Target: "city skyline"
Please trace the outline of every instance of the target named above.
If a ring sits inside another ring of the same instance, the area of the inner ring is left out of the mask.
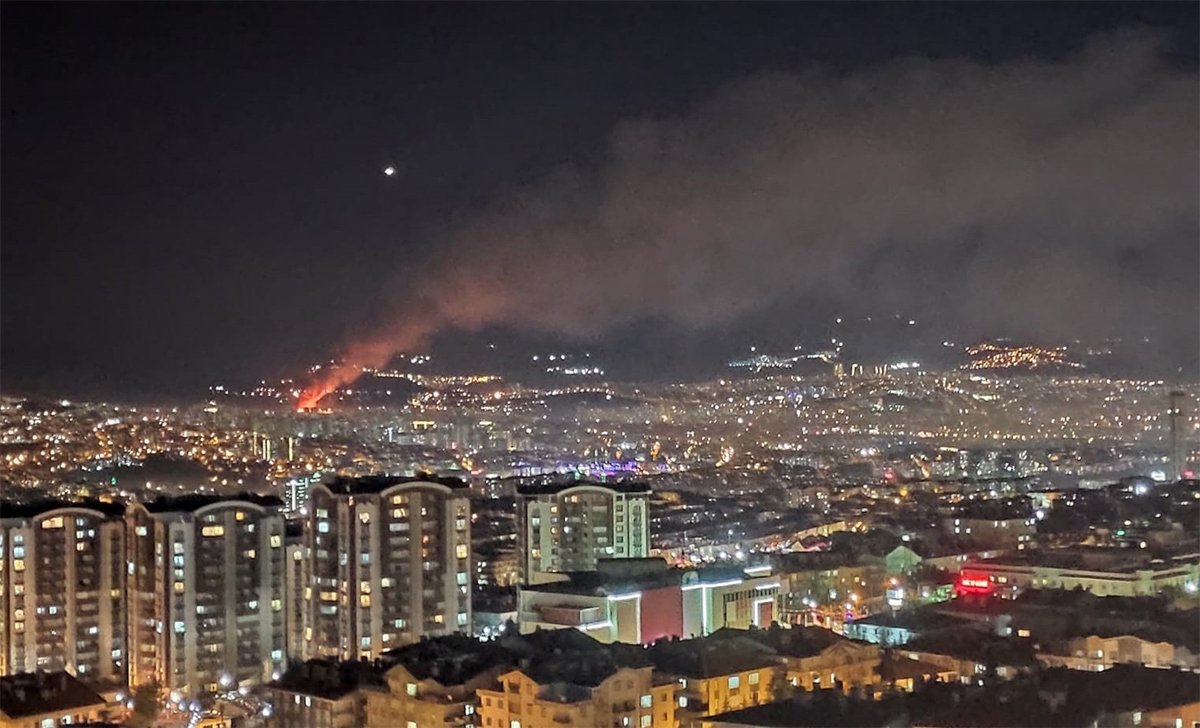
[[[350,12],[333,7],[104,9],[32,5],[6,7],[5,61],[4,390],[76,397],[193,398],[214,382],[291,376],[332,357],[380,367],[396,351],[430,353],[452,370],[493,368],[543,350],[589,350],[619,379],[695,375],[755,346],[780,349],[830,333],[835,318],[898,317],[918,324],[865,335],[872,360],[914,356],[946,339],[965,344],[1000,336],[1049,345],[1117,338],[1140,344],[1126,365],[1130,375],[1183,377],[1197,369],[1196,226],[1196,8],[1186,5],[927,6],[621,7],[465,12],[439,6],[381,6]],[[496,75],[509,58],[528,73]],[[565,22],[572,40],[548,30]]]
[[[1200,211],[1200,4],[1158,2],[426,3],[65,3],[0,3],[0,238],[0,728],[100,725],[133,728],[708,728],[1120,726],[1200,728]]]

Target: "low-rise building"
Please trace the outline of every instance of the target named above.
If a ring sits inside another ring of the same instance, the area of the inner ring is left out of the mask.
[[[21,673],[0,677],[0,728],[56,728],[60,726],[99,721],[109,718],[110,706],[102,696],[65,671]]]
[[[1070,590],[1082,589],[1100,596],[1144,596],[1160,594],[1169,589],[1186,590],[1200,584],[1200,553],[1183,554],[1167,558],[1156,558],[1139,549],[1125,549],[1080,547],[1039,552],[1025,552],[1021,554],[969,562],[963,568],[990,582],[987,589],[1000,597],[1012,597],[1029,588]]]
[[[268,728],[362,728],[366,723],[367,693],[382,690],[385,684],[382,670],[371,662],[338,662],[326,659],[315,659],[293,665],[278,679],[263,688],[272,708],[267,724]]]
[[[466,635],[449,635],[441,638],[425,640],[384,654],[380,661],[389,666],[385,672],[386,690],[366,692],[366,725],[393,728],[467,728],[478,725],[478,690],[494,688],[501,674],[508,672],[515,665],[516,653],[498,642],[482,642]]]
[[[1059,666],[1082,670],[1101,671],[1119,664],[1137,664],[1153,668],[1179,668],[1193,670],[1200,669],[1200,657],[1185,646],[1166,641],[1154,641],[1131,634],[1109,636],[1091,635],[1078,637],[1053,645],[1038,655],[1038,659],[1047,666]]]
[[[518,667],[501,675],[495,689],[478,689],[478,726],[496,728],[560,728],[564,726],[634,726],[640,728],[676,728],[676,681],[657,676],[640,649],[603,645],[575,630],[554,630],[524,637],[530,655],[518,662]]]
[[[768,626],[777,616],[782,583],[767,572],[750,573],[739,567],[715,567],[692,570],[674,569],[658,558],[600,561],[596,571],[570,573],[561,581],[521,587],[518,596],[518,621],[523,634],[543,629],[573,628],[584,632],[602,642],[649,643],[664,637],[699,637],[726,627]]]
[[[881,613],[845,624],[843,629],[846,637],[891,647],[903,645],[918,636],[953,631],[986,629],[978,621],[942,614],[927,608]]]
[[[876,644],[849,640],[823,628],[815,627],[795,627],[788,629],[748,630],[747,635],[773,649],[786,664],[786,682],[792,688],[806,691],[825,690],[839,687],[845,692],[877,683],[881,651]]]
[[[775,701],[781,698],[787,689],[785,664],[773,651],[761,643],[748,637],[745,630],[721,630],[707,637],[684,640],[663,640],[649,648],[647,655],[659,672],[678,681],[677,693],[681,726],[690,727],[700,717]]]

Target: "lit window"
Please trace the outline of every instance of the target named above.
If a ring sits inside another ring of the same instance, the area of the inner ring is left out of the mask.
[[[63,527],[63,518],[60,516],[44,520],[41,524],[41,529],[55,529]]]
[[[408,696],[417,696],[417,687],[416,683],[410,682],[406,684],[406,692]]]
[[[14,559],[12,563],[14,571],[21,572],[25,570],[25,563],[23,559]]]
[[[367,525],[370,521],[370,513],[366,511],[360,511],[358,515],[360,522]]]
[[[206,526],[202,528],[202,535],[206,537],[210,537],[223,536],[224,532],[224,529],[222,525],[215,525],[211,526]]]
[[[760,673],[756,672],[751,672],[748,677],[748,681],[749,685],[758,685],[760,681]]]
[[[240,522],[244,520],[245,518],[245,513],[241,511],[237,511],[235,514],[235,519]]]
[[[280,535],[275,534],[270,536],[270,546],[273,548],[279,548],[282,544],[282,539]]]
[[[467,545],[463,544],[458,544],[455,549],[456,558],[460,559],[464,559],[468,557],[468,549]]]
[[[640,701],[641,708],[648,709],[652,707],[652,695],[647,694],[641,696]]]
[[[740,687],[740,676],[736,675],[728,677],[728,688],[732,690]]]

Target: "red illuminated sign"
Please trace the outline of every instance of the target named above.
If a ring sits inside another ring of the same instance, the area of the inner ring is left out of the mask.
[[[993,587],[991,580],[988,574],[984,572],[966,571],[961,571],[954,589],[960,594],[991,594]]]

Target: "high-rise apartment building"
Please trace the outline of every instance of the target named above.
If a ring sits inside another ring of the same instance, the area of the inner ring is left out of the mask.
[[[245,495],[236,497],[194,496],[160,499],[150,503],[131,506],[127,512],[130,572],[128,577],[130,648],[129,683],[135,687],[150,683],[193,697],[210,694],[241,684],[253,684],[268,680],[285,665],[284,561],[284,526],[278,498]]]
[[[1184,477],[1190,453],[1190,447],[1188,425],[1188,415],[1186,410],[1187,396],[1183,391],[1171,391],[1169,397],[1170,457],[1171,471],[1169,475],[1172,480],[1178,480]]]
[[[290,665],[307,659],[308,642],[304,638],[310,612],[304,595],[310,584],[310,570],[311,561],[304,537],[304,523],[299,521],[286,521],[284,534],[285,560],[284,598],[285,616],[285,652]]]
[[[76,503],[48,501],[35,504],[0,503],[0,606],[5,619],[0,624],[0,675],[28,672],[64,670],[93,685],[106,686],[124,683],[126,659],[125,596],[125,535],[122,506],[102,502]]]
[[[549,573],[596,570],[598,558],[645,558],[649,551],[648,516],[649,486],[644,483],[569,483],[520,487],[517,493],[517,528],[519,559],[519,577],[523,583],[534,584],[553,579]]]
[[[310,584],[303,594],[310,611],[305,635],[310,656],[344,659],[374,658],[384,651],[430,636],[471,631],[470,509],[466,484],[459,480],[428,477],[340,478],[311,487],[305,544],[311,557]]]

